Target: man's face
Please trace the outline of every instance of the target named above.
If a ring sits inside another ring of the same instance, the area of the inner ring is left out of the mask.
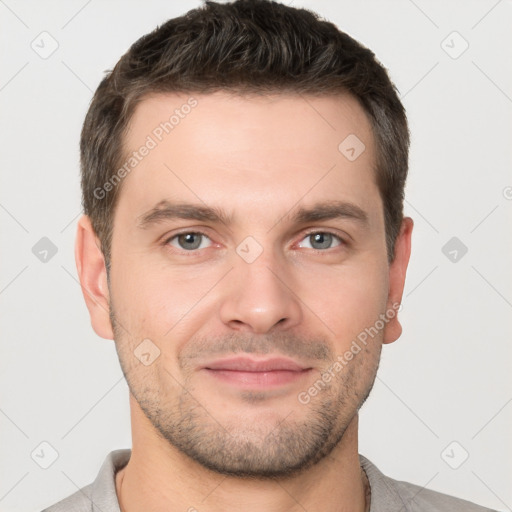
[[[316,462],[334,449],[373,385],[386,328],[377,322],[390,307],[390,271],[386,251],[383,208],[375,178],[375,147],[369,123],[358,103],[349,96],[315,98],[294,96],[237,97],[218,93],[193,96],[197,102],[167,133],[154,130],[190,98],[185,95],[156,95],[141,102],[135,111],[125,143],[127,154],[139,149],[151,137],[156,143],[124,180],[114,219],[110,284],[110,303],[116,346],[132,395],[153,426],[172,446],[204,466],[222,473],[263,477],[291,474]],[[353,152],[339,144],[352,134],[365,144],[365,149],[354,161]],[[372,335],[362,344],[360,334],[373,327]],[[353,359],[343,355],[352,348]],[[354,339],[361,350],[355,354]],[[332,378],[321,380],[326,371]]]

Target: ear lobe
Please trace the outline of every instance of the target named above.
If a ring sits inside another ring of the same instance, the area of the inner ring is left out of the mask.
[[[414,221],[409,217],[405,217],[402,222],[399,234],[395,243],[395,253],[394,258],[389,267],[389,286],[387,308],[396,312],[395,316],[388,322],[385,328],[383,343],[390,343],[397,340],[400,336],[402,332],[402,328],[398,318],[398,312],[395,306],[401,303],[404,289],[406,274],[410,256],[411,248],[411,239]]]
[[[84,298],[90,315],[92,327],[98,336],[107,339],[114,339],[110,318],[110,302],[105,263],[104,257],[100,247],[100,243],[94,231],[89,217],[83,214],[78,223],[75,244],[75,259],[79,278]]]

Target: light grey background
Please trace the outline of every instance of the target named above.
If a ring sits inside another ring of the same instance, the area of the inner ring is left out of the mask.
[[[310,7],[374,50],[398,86],[410,120],[412,143],[406,212],[414,218],[413,250],[401,316],[405,332],[400,340],[384,348],[380,372],[372,394],[361,413],[360,450],[390,476],[459,496],[502,511],[512,510],[511,428],[512,424],[511,343],[512,275],[510,263],[512,244],[512,176],[510,172],[512,120],[512,5],[510,1],[332,1],[294,0],[293,5]],[[127,387],[122,377],[113,342],[98,338],[93,332],[77,280],[73,251],[76,221],[80,213],[78,153],[79,130],[93,92],[103,75],[136,39],[164,21],[200,4],[196,1],[42,1],[0,0],[1,39],[0,100],[1,115],[0,192],[1,251],[0,296],[1,312],[0,511],[40,510],[91,482],[109,450],[131,446]],[[49,238],[58,251],[44,263],[31,250],[42,237]],[[469,249],[465,255],[455,246],[441,249],[455,236]],[[52,449],[39,443],[48,442],[59,456],[47,470],[39,466],[52,463]]]

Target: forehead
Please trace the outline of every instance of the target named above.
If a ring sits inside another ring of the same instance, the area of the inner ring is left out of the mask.
[[[375,148],[370,124],[358,101],[348,94],[318,97],[294,95],[238,96],[223,91],[211,94],[159,94],[148,97],[139,103],[132,117],[124,140],[125,162],[130,161],[119,200],[119,209],[130,208],[134,217],[164,199],[177,201],[200,202],[230,210],[251,208],[261,216],[266,210],[289,209],[293,203],[307,204],[323,199],[349,200],[366,209],[374,209],[379,195],[375,182]]]

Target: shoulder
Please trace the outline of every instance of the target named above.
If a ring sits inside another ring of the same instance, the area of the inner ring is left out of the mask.
[[[84,487],[57,503],[43,510],[42,512],[118,512],[120,511],[116,493],[115,482],[115,476],[117,472],[126,465],[131,455],[131,450],[127,449],[111,451],[104,461],[94,482]]]
[[[407,482],[392,480],[404,504],[408,505],[408,508],[404,508],[404,511],[418,512],[427,511],[476,512],[493,512],[491,509],[483,507],[468,501],[438,492]]]
[[[93,484],[89,484],[61,501],[45,509],[41,512],[91,512],[91,497]]]
[[[371,490],[371,512],[453,512],[496,512],[491,509],[480,506],[465,500],[441,493],[407,482],[395,480],[385,475],[372,463],[360,454],[360,463],[368,478]]]

